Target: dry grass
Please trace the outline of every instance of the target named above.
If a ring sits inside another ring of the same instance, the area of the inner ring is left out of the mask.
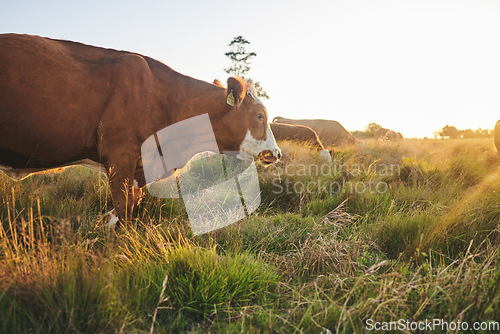
[[[0,175],[0,310],[2,317],[0,332],[68,333],[73,332],[236,332],[344,333],[364,332],[367,319],[378,321],[441,319],[466,322],[500,320],[500,197],[499,162],[491,140],[408,140],[398,143],[367,142],[365,146],[338,149],[333,163],[359,167],[361,171],[332,170],[324,174],[300,173],[304,166],[321,166],[325,163],[306,146],[283,143],[282,148],[290,158],[275,168],[259,169],[263,204],[250,218],[209,234],[193,238],[182,203],[178,200],[160,200],[147,195],[135,214],[134,227],[122,229],[115,234],[102,227],[105,213],[111,208],[107,182],[92,172],[79,168],[67,169],[60,173],[34,176],[17,184]],[[309,192],[275,192],[277,185],[315,182],[327,183],[345,180],[346,184],[384,182],[388,188],[382,193],[346,191],[333,194],[318,187],[311,187]],[[373,167],[383,165],[397,165],[397,172],[380,174]],[[276,171],[288,167],[288,174],[277,175]]]

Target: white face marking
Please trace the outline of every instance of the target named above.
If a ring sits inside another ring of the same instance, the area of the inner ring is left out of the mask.
[[[266,133],[266,140],[261,140],[255,139],[252,135],[249,129],[247,129],[247,133],[243,141],[240,146],[240,151],[237,157],[243,160],[245,160],[252,156],[258,156],[262,152],[268,150],[272,153],[274,157],[278,158],[281,153],[281,151],[277,145],[273,134],[268,123]],[[254,101],[257,104],[264,106],[262,102],[257,96],[257,92],[253,85],[249,84],[247,87],[247,93]]]
[[[271,151],[273,155],[277,158],[281,152],[279,148],[276,143],[275,138],[268,124],[266,135],[266,140],[258,140],[254,138],[249,130],[247,130],[247,133],[243,141],[240,146],[240,152],[245,152],[254,156],[258,156],[258,154],[262,152],[267,150]]]

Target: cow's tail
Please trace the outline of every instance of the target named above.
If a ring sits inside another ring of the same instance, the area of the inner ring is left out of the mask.
[[[278,122],[278,119],[283,118],[279,116],[276,117],[274,117],[272,121],[274,123]]]

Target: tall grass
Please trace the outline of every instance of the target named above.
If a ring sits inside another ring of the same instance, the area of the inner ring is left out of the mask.
[[[365,332],[366,320],[379,321],[442,319],[449,322],[500,321],[500,165],[490,140],[408,140],[401,143],[378,143],[368,141],[365,147],[340,149],[335,153],[333,164],[344,167],[316,173],[313,167],[324,166],[324,161],[308,147],[284,142],[280,145],[288,157],[276,167],[259,168],[262,204],[255,213],[242,221],[209,234],[193,237],[185,210],[180,199],[160,200],[147,194],[134,214],[134,226],[112,232],[104,227],[105,214],[112,206],[105,178],[89,170],[74,167],[54,174],[36,175],[17,183],[0,174],[0,333],[215,332],[237,332],[342,333]],[[385,185],[374,192],[360,186]],[[332,193],[330,183],[341,186]],[[384,171],[383,166],[392,166],[392,170]]]

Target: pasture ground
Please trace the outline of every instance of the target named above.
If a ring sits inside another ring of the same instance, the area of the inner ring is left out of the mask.
[[[209,234],[193,237],[182,202],[177,199],[160,200],[147,195],[134,213],[134,226],[111,233],[103,226],[106,212],[112,208],[106,178],[85,168],[69,168],[57,173],[38,174],[17,183],[0,174],[0,333],[148,333],[206,332],[221,333],[342,333],[365,332],[368,324],[403,320],[414,323],[436,319],[467,324],[470,332],[474,322],[500,321],[500,162],[491,139],[459,140],[414,140],[398,143],[367,142],[365,147],[338,149],[331,165],[326,167],[307,147],[284,142],[280,145],[287,155],[287,160],[272,168],[258,167],[263,203],[253,215],[236,224]]]

